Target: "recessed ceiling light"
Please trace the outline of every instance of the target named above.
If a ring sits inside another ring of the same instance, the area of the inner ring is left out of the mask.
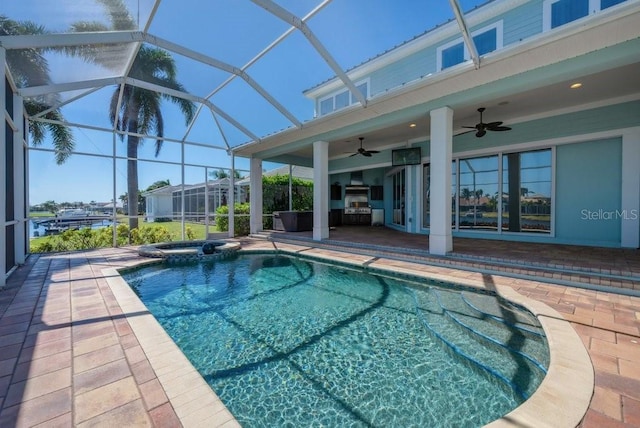
[[[408,126],[412,128],[413,128],[417,126],[415,123],[412,123]]]
[[[576,89],[581,87],[583,83],[577,82],[570,85],[571,90],[572,89]]]

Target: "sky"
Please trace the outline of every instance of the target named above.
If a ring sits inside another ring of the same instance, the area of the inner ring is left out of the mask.
[[[149,28],[150,34],[207,55],[237,68],[241,68],[290,28],[288,24],[248,0],[162,0]],[[342,69],[349,69],[453,18],[449,0],[332,0],[308,21],[308,25]],[[64,165],[56,165],[51,152],[30,151],[30,204],[35,205],[50,200],[58,202],[106,202],[126,192],[126,160],[111,162],[110,155],[126,156],[126,144],[109,132],[72,127],[77,150]],[[295,31],[246,70],[248,74],[301,122],[313,119],[314,105],[302,92],[336,75],[300,31]],[[177,78],[189,92],[204,98],[219,89],[209,100],[260,138],[293,125],[243,80],[236,78],[220,90],[220,86],[231,75],[173,53],[177,68]],[[251,139],[220,118],[218,127],[209,109],[203,109],[188,133],[184,118],[174,104],[165,101],[162,107],[166,138],[199,143],[185,146],[184,157],[184,179],[186,184],[203,182],[208,172],[232,166],[230,158],[224,149],[225,139],[233,147]],[[5,0],[0,3],[0,14],[21,21],[29,20],[42,25],[51,32],[65,32],[71,24],[81,21],[98,21],[108,25],[101,6],[94,0]],[[180,166],[167,163],[180,162],[183,156],[181,144],[165,140],[159,156],[154,158],[154,140],[148,138],[139,149],[139,159],[158,160],[166,163],[139,162],[139,188],[144,189],[156,181],[168,179],[173,184],[181,184],[183,171]],[[109,129],[108,104],[116,86],[108,86],[84,96],[62,107],[66,121]],[[124,70],[125,62],[109,69],[50,52],[46,56],[54,83],[62,83],[117,76]],[[321,0],[277,0],[277,5],[302,18],[319,4]],[[155,2],[151,0],[124,0],[133,16],[144,26]],[[248,174],[248,159],[235,159],[235,167],[244,175]],[[484,2],[472,0],[460,0],[461,8],[466,11]],[[63,100],[78,96],[88,90],[62,93]],[[48,139],[41,147],[52,148]],[[265,163],[266,170],[277,166]]]

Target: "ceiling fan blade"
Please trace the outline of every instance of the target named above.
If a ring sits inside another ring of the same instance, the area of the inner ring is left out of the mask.
[[[496,126],[498,127],[489,128],[489,130],[494,131],[508,131],[512,129],[512,128],[505,126]]]
[[[366,157],[370,157],[373,155],[370,152],[366,151],[365,151],[361,153],[361,154]]]
[[[373,150],[367,150],[368,153],[375,154],[380,153],[379,151]]]
[[[352,154],[348,157],[352,157],[355,156],[359,154],[359,152],[357,152]]]
[[[501,121],[495,121],[497,122],[492,122],[485,124],[485,127],[490,128],[492,128],[500,126],[503,122]]]
[[[479,130],[476,134],[475,133],[476,137],[480,138],[484,136],[486,134],[486,130],[482,129],[484,130]]]

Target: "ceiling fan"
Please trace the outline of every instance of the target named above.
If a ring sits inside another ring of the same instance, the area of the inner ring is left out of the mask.
[[[480,138],[484,136],[487,131],[508,131],[512,128],[505,126],[501,126],[503,122],[501,121],[486,123],[483,122],[483,113],[486,109],[483,107],[476,109],[480,114],[480,122],[474,126],[463,126],[463,128],[476,129],[476,137]]]
[[[359,137],[360,142],[360,146],[357,151],[349,156],[352,157],[360,154],[367,157],[371,157],[373,153],[374,154],[379,153],[379,151],[373,150],[367,150],[363,148],[363,143],[364,137]]]

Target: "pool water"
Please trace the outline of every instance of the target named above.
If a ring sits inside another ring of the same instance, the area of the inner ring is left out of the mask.
[[[122,275],[243,427],[360,426],[480,426],[498,418],[515,408],[534,392],[545,375],[549,358],[548,347],[541,327],[534,316],[490,294],[418,281],[407,281],[288,256],[248,254],[225,260],[195,263],[153,265]]]

